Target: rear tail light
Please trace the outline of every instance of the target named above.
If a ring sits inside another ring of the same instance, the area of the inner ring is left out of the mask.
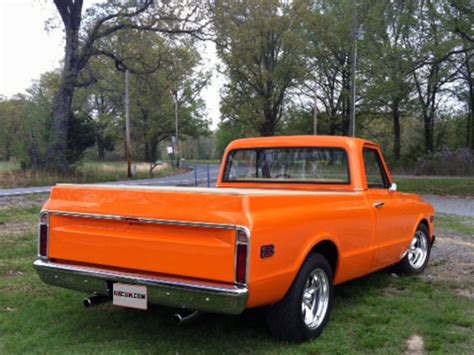
[[[241,284],[246,284],[247,278],[247,265],[248,247],[249,239],[247,233],[242,230],[237,230],[236,251],[236,283]]]
[[[42,213],[40,216],[39,230],[38,241],[38,256],[43,258],[47,258],[48,256],[49,231],[49,217],[47,213]]]

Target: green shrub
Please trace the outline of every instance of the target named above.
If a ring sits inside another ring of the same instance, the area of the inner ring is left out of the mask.
[[[445,145],[439,152],[424,155],[418,158],[415,167],[415,174],[418,175],[464,176],[470,176],[474,175],[474,155],[468,148],[462,148],[452,151]]]

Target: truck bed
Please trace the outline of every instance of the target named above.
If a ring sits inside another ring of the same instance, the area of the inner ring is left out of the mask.
[[[42,211],[49,217],[49,248],[46,261],[59,264],[59,268],[78,265],[82,267],[115,270],[121,273],[126,273],[154,275],[161,280],[168,278],[178,278],[186,283],[214,283],[257,290],[247,304],[253,307],[268,302],[268,298],[258,290],[268,288],[267,283],[278,279],[274,300],[285,291],[300,263],[298,258],[306,252],[299,247],[300,243],[310,243],[315,236],[308,227],[309,222],[322,231],[336,235],[344,228],[343,224],[327,224],[327,220],[338,218],[332,212],[334,208],[350,206],[352,229],[343,231],[347,238],[340,242],[356,248],[365,248],[355,236],[367,233],[368,211],[361,192],[351,191],[313,191],[270,189],[161,187],[106,185],[56,185]],[[273,244],[277,257],[261,259],[261,247]],[[240,256],[242,233],[245,245],[242,258]],[[237,276],[242,264],[246,265],[244,275]]]

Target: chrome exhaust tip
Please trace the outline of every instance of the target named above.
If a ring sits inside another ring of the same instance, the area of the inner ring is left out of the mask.
[[[94,295],[84,299],[83,304],[85,307],[86,308],[90,308],[90,307],[105,303],[111,301],[111,298],[104,296],[98,295]]]
[[[199,315],[199,312],[197,311],[189,311],[191,312],[183,313],[178,313],[174,314],[173,319],[178,323],[176,324],[180,325],[189,321],[195,318]]]

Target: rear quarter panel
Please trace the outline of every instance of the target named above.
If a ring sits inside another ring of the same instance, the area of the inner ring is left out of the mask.
[[[298,271],[313,247],[319,242],[325,240],[332,241],[339,250],[340,256],[336,272],[336,283],[351,279],[367,272],[373,234],[372,225],[372,217],[365,203],[362,192],[340,193],[328,193],[320,192],[294,196],[250,196],[246,199],[248,218],[251,230],[250,289],[249,307],[275,303],[284,297]],[[275,256],[262,259],[260,253],[262,245],[275,245]]]

